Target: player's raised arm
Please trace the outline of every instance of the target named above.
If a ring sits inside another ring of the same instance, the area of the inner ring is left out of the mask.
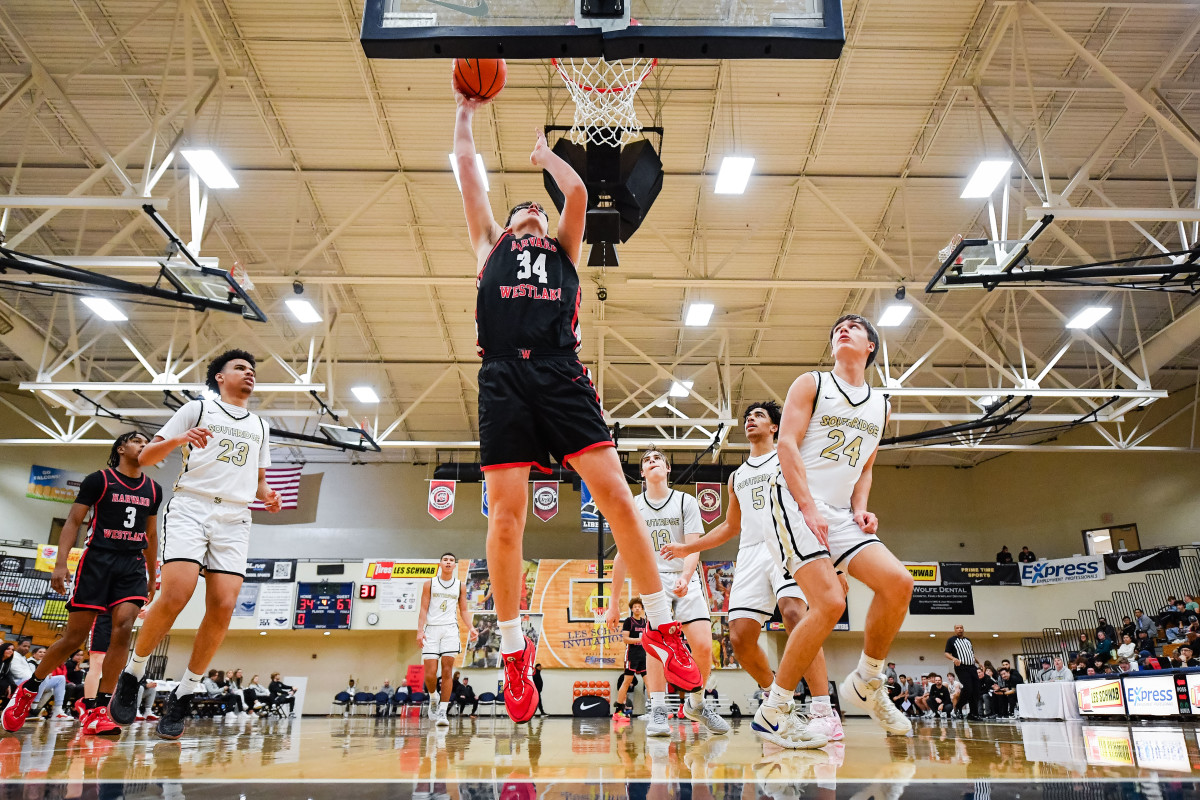
[[[454,134],[454,157],[456,161],[471,245],[479,260],[483,259],[502,234],[503,230],[494,219],[483,180],[478,171],[472,127],[474,112],[486,102],[469,98],[456,91],[455,96],[457,105]]]
[[[532,164],[550,173],[565,199],[556,235],[557,240],[573,263],[578,265],[581,256],[586,217],[588,194],[586,186],[581,178],[568,163],[554,153],[548,145],[544,133],[538,130],[536,143],[530,157]]]

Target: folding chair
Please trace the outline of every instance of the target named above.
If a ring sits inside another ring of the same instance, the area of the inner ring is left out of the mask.
[[[407,705],[409,701],[409,694],[407,690],[403,688],[399,688],[392,697],[390,713],[393,715],[397,713],[396,709]],[[403,714],[402,710],[398,713]]]
[[[333,698],[329,715],[340,713],[336,710],[340,705],[343,713],[348,712],[353,701],[353,699],[349,693],[345,691],[341,691]]]
[[[353,699],[352,712],[357,714],[360,707],[365,706],[374,706],[376,699],[375,694],[368,692],[356,692]]]
[[[491,710],[490,712],[493,717],[497,714],[495,710],[498,703],[497,694],[490,692],[482,692],[477,698],[480,706],[488,706]]]

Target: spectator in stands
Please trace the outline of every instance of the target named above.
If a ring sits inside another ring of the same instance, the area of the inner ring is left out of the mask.
[[[898,682],[899,677],[897,672],[895,662],[887,662],[884,672],[885,677],[889,677]]]
[[[960,700],[963,688],[963,684],[957,677],[955,673],[951,672],[946,674],[944,685],[951,696],[953,703],[957,706]]]
[[[1087,675],[1090,668],[1092,668],[1091,660],[1080,653],[1067,666],[1071,673],[1074,679]]]
[[[544,681],[542,674],[542,664],[535,664],[532,680],[539,694],[539,699],[536,714],[541,716],[547,715],[542,702]]]
[[[1002,546],[1001,550],[996,555],[996,564],[1009,564],[1013,563],[1013,558],[1007,546]]]
[[[1170,665],[1169,660],[1164,658],[1161,660],[1148,650],[1143,650],[1140,654],[1140,659],[1138,663],[1139,670],[1156,670],[1168,668]]]
[[[929,711],[928,704],[928,692],[931,685],[931,681],[928,675],[920,675],[918,680],[914,680],[914,693],[912,697],[916,712],[922,715]]]
[[[221,680],[221,673],[215,669],[210,669],[200,684],[210,700],[216,700],[228,720],[237,719],[248,719],[242,697],[233,693],[228,683]]]
[[[1021,682],[1019,675],[1009,668],[1002,666],[993,691],[994,707],[997,716],[1004,718],[1011,717],[1016,707],[1016,685]]]
[[[75,702],[84,696],[84,679],[87,671],[82,667],[85,652],[81,649],[74,652],[65,664],[66,682],[65,702],[67,711],[73,709]]]
[[[289,717],[295,717],[295,689],[281,681],[280,673],[271,673],[271,680],[268,687],[269,691],[269,702],[273,704],[287,704],[289,708]],[[353,697],[354,691],[354,680],[351,678],[348,690]]]
[[[1099,628],[1096,632],[1096,642],[1095,657],[1101,660],[1105,663],[1112,661],[1114,656],[1114,652],[1115,642],[1108,636],[1106,631]]]
[[[1046,673],[1044,680],[1052,682],[1069,682],[1074,679],[1071,670],[1066,667],[1061,656],[1055,656],[1054,661],[1053,668]]]
[[[1097,639],[1100,632],[1104,632],[1107,639],[1114,643],[1114,648],[1119,641],[1119,637],[1117,631],[1112,625],[1108,623],[1105,617],[1099,617],[1096,629]]]
[[[376,709],[375,716],[382,716],[386,713],[390,712],[391,707],[391,703],[395,693],[395,689],[391,686],[390,681],[385,679],[379,691],[376,695]],[[378,697],[380,693],[386,695],[386,700],[380,704]],[[456,672],[455,680],[460,673]]]
[[[1018,561],[1022,563],[1028,563],[1037,561],[1037,556],[1026,546],[1024,546],[1018,555]]]
[[[892,700],[901,711],[907,713],[908,709],[904,709],[907,702],[911,709],[910,691],[913,685],[906,675],[900,674],[897,681],[898,692]]]
[[[1077,656],[1082,657],[1090,662],[1095,654],[1088,636],[1086,633],[1080,633],[1077,645]]]
[[[1187,609],[1185,600],[1176,600],[1176,607],[1175,622],[1173,626],[1167,629],[1166,633],[1168,641],[1175,643],[1187,642],[1187,633],[1191,625],[1198,620],[1197,614]]]
[[[941,676],[931,672],[929,678],[932,684],[927,691],[927,708],[926,717],[941,716],[948,716],[953,708],[953,701],[949,689],[943,685]]]
[[[1128,634],[1136,643],[1136,627],[1129,616],[1124,616],[1122,619],[1122,627],[1119,634],[1123,635]]]
[[[1160,626],[1164,627],[1175,624],[1177,617],[1176,599],[1173,595],[1169,595],[1167,600],[1154,616],[1154,621]]]
[[[1142,649],[1147,649],[1154,653],[1154,641],[1157,636],[1158,629],[1154,621],[1139,608],[1134,610],[1134,625],[1136,633],[1135,642]]]
[[[153,710],[157,697],[157,682],[153,680],[147,680],[143,686],[139,687],[138,708],[136,719],[154,721],[160,718]]]
[[[269,690],[259,682],[259,674],[254,674],[251,678],[250,682],[246,689],[247,695],[246,694],[248,708],[252,711],[257,710],[260,714],[267,710],[263,707],[271,696]],[[249,697],[252,692],[253,698]]]
[[[1172,666],[1179,668],[1200,666],[1200,661],[1194,658],[1191,646],[1185,644],[1180,647],[1177,652],[1175,658],[1171,659]]]
[[[886,676],[885,681],[885,686],[889,699],[895,704],[896,698],[902,693],[897,679],[890,676]]]
[[[52,719],[59,720],[68,720],[73,718],[66,708],[65,702],[66,684],[66,672],[65,665],[60,665],[46,679],[42,681],[40,689],[33,702],[33,707],[37,709],[47,695],[52,696],[55,704]],[[45,656],[47,648],[40,646],[33,649],[30,658],[34,671]]]
[[[457,698],[459,712],[459,716],[462,716],[467,705],[471,705],[470,717],[475,718],[477,714],[478,702],[474,689],[470,686],[468,678],[463,678],[461,684]]]
[[[12,663],[16,653],[16,646],[13,642],[0,641],[0,703],[6,704],[16,687],[12,674]]]
[[[1185,594],[1184,597],[1186,609],[1195,613],[1200,613],[1200,604],[1198,604],[1195,597],[1190,594]]]

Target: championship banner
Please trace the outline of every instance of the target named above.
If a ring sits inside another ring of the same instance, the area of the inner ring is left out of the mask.
[[[59,548],[54,545],[39,545],[34,570],[53,573],[57,559]],[[83,548],[71,548],[68,555],[67,566],[69,575],[74,575],[83,552]]]
[[[1119,574],[1137,572],[1156,571],[1180,567],[1180,556],[1177,548],[1162,548],[1141,550],[1121,553],[1112,553],[1104,555],[1105,571],[1109,574]]]
[[[71,504],[77,496],[84,474],[57,468],[32,465],[25,497]]]
[[[1097,581],[1105,579],[1104,556],[1086,556],[1033,562],[1020,564],[1021,582],[1022,586],[1035,586],[1087,581]]]
[[[581,532],[594,534],[598,532],[600,524],[600,518],[599,511],[592,498],[590,491],[581,480]],[[602,531],[606,534],[611,534],[610,524],[605,519]]]
[[[710,524],[722,515],[722,483],[701,483],[697,482],[695,495],[700,509],[702,520],[706,523]]]
[[[443,521],[453,513],[456,484],[456,480],[430,480],[430,484],[427,509],[429,514],[439,522]]]
[[[941,562],[941,585],[1020,585],[1020,572],[1018,564],[997,564],[990,562]]]
[[[910,615],[973,615],[974,611],[972,590],[970,586],[940,586],[914,585],[908,611]]]
[[[559,485],[557,481],[534,481],[533,486],[533,514],[543,522],[547,522],[558,513],[559,495]]]
[[[481,513],[486,519],[488,516],[488,494],[486,480],[481,483],[482,488],[481,497]]]
[[[909,571],[914,581],[914,584],[918,586],[936,586],[942,584],[940,566],[938,562],[913,562],[911,563],[904,563],[904,567]]]

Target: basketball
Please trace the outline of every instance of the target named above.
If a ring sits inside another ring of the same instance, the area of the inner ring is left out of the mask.
[[[491,100],[504,88],[507,71],[506,62],[502,59],[478,59],[454,58],[453,81],[455,89],[471,99]]]

